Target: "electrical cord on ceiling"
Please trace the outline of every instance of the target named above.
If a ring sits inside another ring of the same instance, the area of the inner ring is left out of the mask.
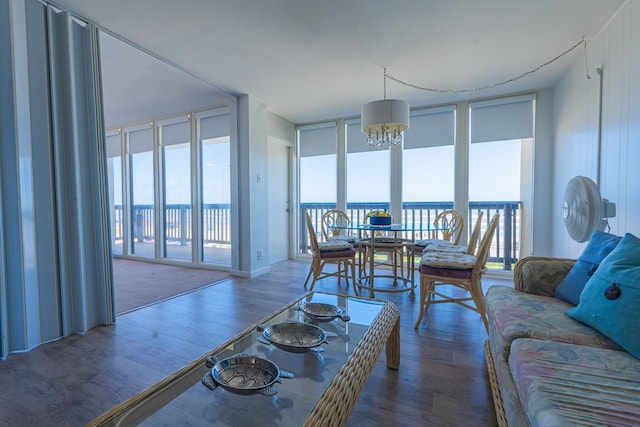
[[[587,61],[586,40],[583,38],[571,47],[555,57],[531,70],[525,72],[516,77],[511,78],[500,82],[475,88],[463,89],[441,89],[424,87],[401,80],[388,73],[385,67],[385,78],[388,78],[402,85],[416,89],[433,92],[442,93],[462,93],[475,92],[483,90],[495,88],[506,84],[515,82],[529,75],[534,73],[556,61],[567,55],[581,45],[584,45],[584,51],[586,71],[586,77],[590,80],[589,70]]]

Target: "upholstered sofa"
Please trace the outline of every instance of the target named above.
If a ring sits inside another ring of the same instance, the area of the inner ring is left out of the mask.
[[[602,260],[527,257],[519,261],[514,267],[514,287],[493,285],[486,291],[485,300],[489,326],[489,338],[484,345],[499,426],[640,426],[640,352],[640,239],[625,234],[625,248],[619,238],[613,242],[607,234],[611,247],[603,251],[601,242],[589,242],[592,256],[594,247]],[[577,306],[556,296],[559,287],[566,289],[577,284],[569,279],[584,275],[584,288],[573,289],[579,299]],[[588,248],[582,254],[589,259]],[[627,240],[635,247],[630,250]]]

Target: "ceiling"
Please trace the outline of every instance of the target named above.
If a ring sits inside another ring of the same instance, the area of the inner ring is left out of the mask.
[[[55,0],[56,4],[96,24],[118,38],[103,37],[101,41],[105,111],[108,125],[134,121],[216,104],[229,95],[249,94],[266,103],[271,111],[296,124],[359,115],[363,103],[383,98],[383,69],[387,66],[389,74],[407,83],[429,88],[459,90],[491,86],[521,75],[556,57],[584,38],[588,43],[623,4],[624,0],[331,0],[181,0]],[[463,99],[475,99],[551,86],[572,60],[584,58],[581,46],[557,61],[514,82],[487,89],[468,92],[434,92],[422,90],[387,79],[387,97],[407,100],[413,106],[435,105]],[[143,49],[146,54],[119,41],[126,40]]]

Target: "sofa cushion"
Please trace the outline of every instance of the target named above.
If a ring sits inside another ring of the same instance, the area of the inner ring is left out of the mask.
[[[619,346],[596,330],[587,326],[568,317],[565,312],[571,305],[564,301],[551,297],[527,294],[502,285],[494,285],[489,288],[485,296],[487,315],[490,327],[489,332],[490,344],[494,358],[507,358],[513,341],[519,338],[535,338],[620,350]]]
[[[558,426],[562,425],[599,426],[640,426],[640,362],[628,353],[563,343],[530,339],[518,339],[513,342],[509,363],[511,373],[517,388],[520,401],[531,426]]]
[[[640,321],[640,239],[632,234],[627,233],[613,251],[607,255],[590,279],[582,292],[579,305],[567,311],[569,316],[598,330],[636,357],[640,359],[640,336],[638,332]]]
[[[595,231],[591,237],[587,245],[568,274],[565,276],[556,289],[555,296],[574,305],[578,305],[580,299],[580,295],[587,282],[602,261],[617,245],[622,237],[599,231]]]

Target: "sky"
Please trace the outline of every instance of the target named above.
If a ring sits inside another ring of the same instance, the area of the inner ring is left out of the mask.
[[[520,144],[517,140],[472,144],[470,150],[469,174],[470,178],[469,191],[471,201],[520,201],[519,179],[513,179],[520,176]],[[453,145],[429,148],[406,150],[403,157],[403,200],[409,202],[432,201],[453,201],[454,187],[454,170]],[[349,202],[389,202],[389,149],[348,154],[347,163],[347,198]],[[300,203],[336,203],[336,154],[301,158]],[[203,184],[204,203],[229,203],[230,196],[229,187],[230,172],[229,143],[212,143],[205,145],[203,152]],[[165,197],[168,204],[190,204],[190,174],[183,171],[189,171],[190,160],[188,146],[182,144],[166,148],[165,165],[167,180]],[[133,176],[134,204],[153,204],[153,157],[151,152],[135,154],[133,158],[134,171]],[[118,203],[122,196],[120,175],[114,174],[114,200]],[[119,170],[119,157],[114,167],[115,171]]]
[[[211,140],[211,143],[205,143],[202,153],[203,167],[203,203],[230,203],[230,155],[228,142]],[[167,204],[187,204],[191,203],[190,151],[187,143],[167,147],[165,155],[165,172],[166,178],[165,197]],[[134,205],[153,204],[154,185],[153,156],[152,152],[137,153],[132,156],[133,174],[133,189]],[[122,199],[122,183],[120,173],[114,173],[114,204],[120,204]],[[117,157],[114,164],[114,171],[120,171],[120,158]]]
[[[520,201],[520,180],[513,177],[520,177],[521,144],[519,140],[487,143],[476,143],[471,145],[469,171],[470,180],[469,187],[470,201]],[[403,200],[411,202],[430,201],[453,201],[454,189],[454,170],[453,145],[429,148],[406,150],[403,157]],[[382,150],[348,154],[347,167],[347,201],[352,202],[389,202],[389,150]],[[336,199],[336,176],[335,155],[326,155],[301,158],[300,203],[334,203]]]

